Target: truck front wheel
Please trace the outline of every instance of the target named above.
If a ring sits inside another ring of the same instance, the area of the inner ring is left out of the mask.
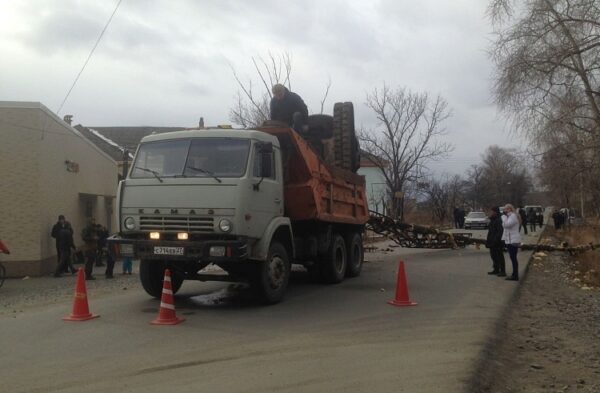
[[[347,264],[346,277],[356,277],[360,275],[362,268],[364,257],[364,252],[362,238],[360,233],[350,233],[346,238],[347,252]]]
[[[286,248],[281,244],[277,242],[273,242],[270,246],[266,261],[258,263],[256,276],[254,280],[253,285],[262,299],[267,304],[274,304],[280,302],[283,298],[288,285],[291,272],[291,265]]]
[[[328,250],[326,254],[322,256],[323,258],[320,265],[321,272],[325,281],[334,284],[343,281],[346,273],[347,265],[347,252],[345,242],[341,235],[335,234]]]
[[[164,261],[149,260],[140,260],[140,277],[141,283],[145,291],[151,296],[156,298],[160,298],[162,294],[163,281],[165,266],[166,266]],[[181,287],[183,279],[173,272],[171,273],[171,283],[173,294],[175,294]]]

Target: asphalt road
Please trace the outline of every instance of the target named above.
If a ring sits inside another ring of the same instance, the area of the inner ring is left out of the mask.
[[[247,299],[247,290],[238,286],[208,283],[185,283],[176,299],[177,313],[188,320],[178,326],[152,326],[148,323],[156,317],[159,303],[138,289],[96,296],[93,290],[88,291],[91,311],[100,314],[100,318],[83,323],[63,322],[60,317],[70,314],[70,303],[33,308],[13,316],[0,316],[0,390],[8,392],[405,392],[459,392],[465,389],[494,326],[518,284],[486,275],[491,265],[487,250],[416,250],[393,248],[394,252],[369,254],[361,276],[333,286],[311,284],[304,273],[296,272],[284,303],[265,308]],[[417,307],[397,308],[386,304],[394,295],[397,261],[405,259],[411,299],[419,303]],[[521,253],[521,269],[525,268],[529,254]]]

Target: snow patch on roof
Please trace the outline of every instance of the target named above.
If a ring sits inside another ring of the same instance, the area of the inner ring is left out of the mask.
[[[96,136],[112,146],[116,147],[117,148],[123,152],[125,151],[125,148],[124,148],[109,138],[106,137],[98,131],[94,129],[90,128],[87,129]],[[130,152],[128,152],[129,158],[133,159],[133,154]]]

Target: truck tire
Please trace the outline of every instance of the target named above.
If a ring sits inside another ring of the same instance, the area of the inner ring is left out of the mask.
[[[355,277],[359,276],[361,272],[364,259],[364,255],[363,242],[360,233],[356,232],[352,232],[346,236],[347,254],[347,262],[346,277]]]
[[[283,298],[288,285],[291,272],[291,265],[286,248],[281,244],[277,242],[273,242],[270,246],[266,261],[258,263],[256,275],[252,283],[264,303],[269,304],[274,304],[280,302]]]
[[[326,254],[323,255],[320,265],[320,270],[323,278],[326,283],[334,284],[339,283],[344,279],[347,267],[347,252],[345,243],[343,237],[335,233]]]
[[[356,161],[357,157],[358,145],[355,132],[353,103],[349,102],[339,103],[334,104],[333,129],[334,153],[334,162],[335,166],[349,170],[353,170],[357,166]]]
[[[332,138],[333,134],[333,117],[329,115],[316,114],[308,116],[307,123],[309,128],[309,132],[310,136],[320,139],[327,139]]]
[[[163,280],[164,276],[165,264],[163,261],[147,260],[140,260],[140,281],[145,291],[151,296],[156,298],[160,298],[162,294]],[[180,288],[184,280],[174,272],[172,272],[171,279],[171,283],[173,294],[175,294]]]

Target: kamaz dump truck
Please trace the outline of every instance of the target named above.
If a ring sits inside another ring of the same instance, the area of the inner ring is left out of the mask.
[[[317,115],[310,117],[301,134],[284,124],[267,121],[263,127],[252,129],[234,129],[212,128],[182,131],[151,135],[142,139],[127,178],[120,182],[118,190],[118,211],[119,233],[109,239],[109,249],[117,256],[128,256],[140,259],[140,280],[146,292],[155,297],[161,297],[163,275],[166,268],[171,269],[173,292],[177,291],[185,280],[249,282],[266,303],[276,303],[282,299],[288,284],[292,263],[304,265],[312,277],[326,283],[339,283],[346,277],[359,276],[363,261],[362,235],[368,216],[364,177],[354,173],[358,165],[358,144],[354,135],[352,104],[345,103],[334,106],[334,116]],[[218,265],[226,273],[218,274],[201,272],[210,264]]]

